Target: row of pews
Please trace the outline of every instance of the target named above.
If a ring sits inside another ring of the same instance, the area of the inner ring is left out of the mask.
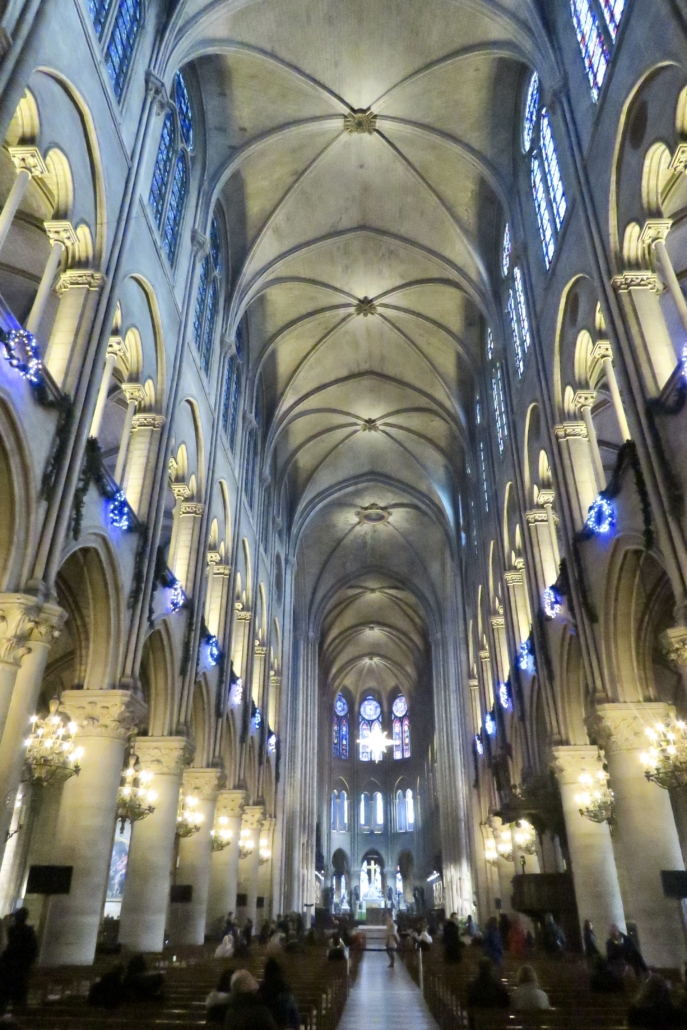
[[[592,1027],[601,1030],[624,1030],[627,1025],[627,1011],[632,994],[599,994],[590,992],[586,967],[578,957],[556,961],[539,957],[527,960],[536,970],[541,988],[548,994],[552,1010],[532,1013],[515,1013],[504,1010],[475,1010],[468,1014],[466,1002],[469,982],[476,974],[478,961],[482,954],[479,948],[465,948],[463,961],[456,965],[444,964],[442,948],[436,946],[422,955],[422,978],[425,1001],[441,1030],[456,1030],[463,1027],[479,1030],[516,1030],[533,1027],[555,1030],[585,1030]],[[510,992],[515,988],[517,975],[521,964],[505,956],[501,976]],[[420,983],[420,955],[416,952],[403,953],[406,968],[416,983]]]
[[[211,950],[197,948],[181,953],[150,957],[148,969],[165,974],[165,991],[163,1000],[140,1003],[125,1003],[115,1010],[105,1010],[88,1006],[87,997],[91,984],[113,965],[114,959],[99,958],[90,968],[70,967],[38,971],[33,975],[27,1008],[18,1021],[25,1030],[100,1030],[105,1023],[112,1030],[121,1026],[137,1030],[178,1030],[181,1025],[191,1027],[205,1025],[205,998],[216,986],[222,970],[246,968],[260,981],[265,962],[265,949],[255,945],[246,959],[214,960]],[[283,954],[278,957],[299,1009],[302,1030],[335,1030],[343,1011],[352,978],[356,975],[359,957],[352,956],[350,972],[345,962],[329,962],[324,947],[312,947],[299,954]]]

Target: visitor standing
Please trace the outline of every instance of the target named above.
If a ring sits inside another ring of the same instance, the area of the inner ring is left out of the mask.
[[[386,951],[389,958],[389,967],[393,968],[395,964],[395,955],[399,942],[399,938],[397,926],[392,915],[389,915],[386,924]]]

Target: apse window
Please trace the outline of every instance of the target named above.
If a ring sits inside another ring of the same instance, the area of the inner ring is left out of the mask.
[[[334,705],[333,724],[333,758],[348,759],[349,755],[349,737],[348,704],[344,696],[339,693],[336,698]]]
[[[392,706],[393,724],[393,756],[395,760],[410,758],[411,754],[410,737],[410,724],[407,701],[403,695],[399,695],[394,701]]]
[[[373,757],[371,748],[368,740],[377,727],[380,734],[382,729],[381,707],[378,701],[372,696],[367,696],[360,705],[359,728],[359,756],[361,761],[370,761]]]
[[[383,798],[381,792],[378,791],[373,794],[373,832],[378,833],[382,832],[384,824],[384,813]]]
[[[369,793],[363,792],[360,797],[359,816],[359,823],[360,827],[363,832],[369,832],[372,828],[372,802]]]
[[[526,95],[522,137],[524,153],[530,155],[530,170],[531,186],[541,244],[546,268],[550,268],[556,248],[557,241],[567,209],[567,202],[549,113],[546,107],[542,106],[538,75],[535,70],[531,77]]]

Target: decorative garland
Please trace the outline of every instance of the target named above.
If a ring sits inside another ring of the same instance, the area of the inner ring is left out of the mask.
[[[547,681],[552,685],[554,684],[554,674],[548,644],[546,629],[547,621],[540,605],[536,608],[536,616],[540,634],[541,644],[541,656]]]
[[[57,400],[48,399],[43,406],[56,408],[59,412],[53,445],[42,476],[40,495],[42,499],[49,501],[52,495],[58,470],[63,461],[67,451],[74,415],[74,406],[72,400],[66,395],[62,394]]]
[[[149,540],[150,536],[148,526],[143,524],[141,528],[138,545],[135,556],[131,590],[129,594],[127,605],[129,609],[133,609],[142,597],[147,559]]]
[[[159,586],[166,586],[170,585],[169,581],[171,577],[167,564],[165,549],[162,544],[158,544],[155,561],[153,584],[149,601],[148,614],[148,624],[152,628],[154,620],[154,601],[157,590]]]
[[[184,680],[190,667],[192,656],[192,649],[194,629],[194,621],[195,605],[192,597],[187,597],[185,606],[188,610],[188,617],[186,625],[180,667],[180,679]]]
[[[644,477],[634,441],[628,440],[621,447],[618,453],[615,466],[608,486],[597,497],[610,501],[620,494],[627,469],[631,468],[634,475],[635,484],[641,505],[644,530],[645,549],[650,550],[653,544],[653,534],[651,505]],[[586,525],[576,534],[581,541],[587,540],[596,534],[592,525]]]
[[[115,495],[104,473],[101,448],[96,438],[89,437],[86,443],[81,471],[76,491],[74,495],[72,513],[72,535],[76,541],[79,537],[81,532],[86,495],[93,482],[101,495],[109,500],[113,499]]]

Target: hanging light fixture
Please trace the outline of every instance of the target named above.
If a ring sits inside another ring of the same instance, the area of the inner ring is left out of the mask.
[[[255,843],[249,829],[245,828],[240,831],[239,850],[239,855],[242,860],[248,857],[253,853],[255,847]]]
[[[533,855],[536,853],[536,836],[534,828],[527,820],[522,819],[515,822],[515,829],[513,833],[513,838],[519,849],[526,854]]]
[[[681,720],[668,718],[665,723],[656,723],[654,727],[647,727],[645,731],[651,743],[648,751],[640,755],[640,760],[644,766],[647,779],[665,789],[683,790],[687,788],[687,724]]]
[[[129,764],[122,774],[118,796],[116,817],[120,822],[120,829],[123,832],[126,821],[133,823],[142,820],[154,812],[157,795],[150,787],[154,775],[150,771],[137,769],[137,756],[133,753],[129,759]]]
[[[495,840],[491,837],[485,841],[485,860],[490,863],[496,863],[499,857]]]
[[[614,795],[608,785],[608,778],[606,772],[600,768],[594,776],[587,772],[580,774],[579,781],[583,790],[575,796],[575,801],[579,806],[580,815],[596,823],[611,822],[613,817],[614,803]]]
[[[222,851],[231,844],[233,837],[232,831],[229,827],[229,818],[223,815],[218,817],[215,826],[211,832],[212,846],[212,851]]]
[[[371,757],[375,762],[379,762],[383,758],[387,748],[392,746],[393,742],[382,729],[378,722],[375,722],[370,733],[367,737],[358,739],[357,743],[366,745],[369,749]]]
[[[259,859],[259,864],[262,865],[268,862],[272,858],[271,852],[267,845],[262,842],[260,846]]]
[[[513,862],[513,850],[512,835],[510,827],[504,827],[500,832],[499,840],[496,845],[496,849],[498,856],[508,862]]]
[[[31,780],[42,783],[63,782],[80,772],[79,760],[83,754],[83,748],[75,746],[75,735],[77,731],[77,723],[67,722],[58,714],[59,700],[53,699],[50,703],[48,715],[43,719],[34,714],[31,719],[31,730],[26,741],[26,760]]]
[[[180,810],[177,819],[176,833],[180,837],[184,838],[192,836],[200,830],[205,818],[203,813],[198,810],[199,799],[194,795],[188,795],[180,801]]]

